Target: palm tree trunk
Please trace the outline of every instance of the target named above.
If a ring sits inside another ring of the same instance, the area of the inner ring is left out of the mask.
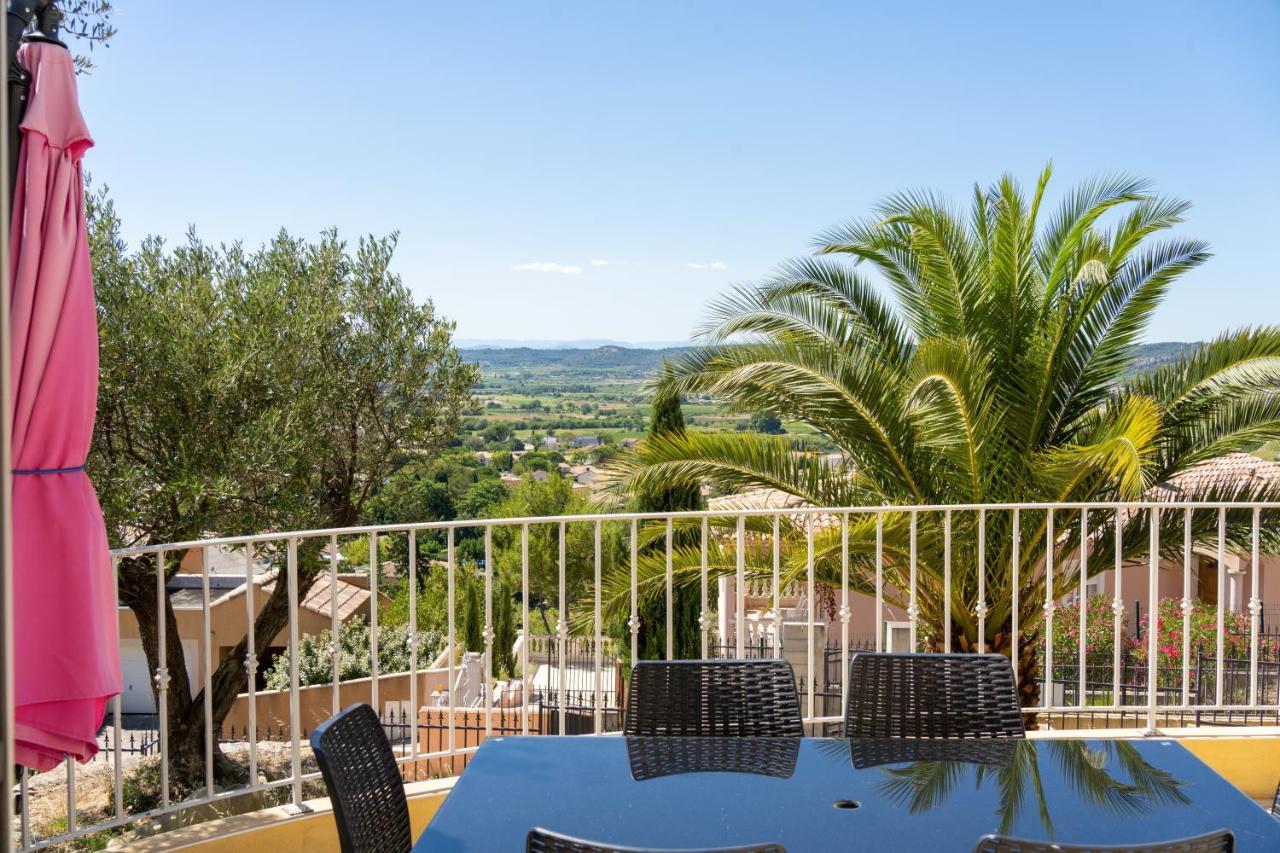
[[[1034,708],[1040,706],[1042,693],[1042,679],[1041,662],[1037,652],[1038,648],[1035,635],[1024,635],[1019,636],[1017,659],[1014,663],[1015,675],[1017,680],[1019,703],[1022,708]],[[1012,633],[1010,624],[1004,626],[996,633],[988,647],[990,652],[999,653],[1009,658],[1012,654]],[[1038,729],[1038,715],[1033,712],[1024,712],[1024,722],[1028,730]]]

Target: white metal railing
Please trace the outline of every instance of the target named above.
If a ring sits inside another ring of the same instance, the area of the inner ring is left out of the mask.
[[[251,792],[287,790],[290,809],[304,811],[304,784],[320,777],[304,770],[298,654],[289,654],[289,776],[259,783],[256,677],[263,638],[255,636],[255,560],[267,555],[283,570],[289,605],[287,633],[291,650],[299,643],[299,546],[327,545],[333,710],[339,708],[338,586],[340,544],[367,538],[369,554],[371,700],[376,710],[379,696],[378,597],[380,545],[403,538],[407,547],[409,704],[414,722],[425,697],[419,696],[418,539],[442,535],[446,577],[447,736],[442,749],[424,751],[415,727],[398,760],[406,765],[470,755],[478,746],[457,741],[455,728],[458,532],[482,532],[484,696],[493,695],[495,531],[502,530],[520,564],[519,635],[531,638],[530,598],[533,591],[556,603],[556,723],[566,732],[571,609],[587,622],[586,640],[593,650],[591,732],[604,733],[605,619],[601,592],[606,564],[601,531],[612,524],[627,543],[613,568],[630,572],[626,627],[632,664],[639,658],[641,556],[658,554],[663,574],[657,587],[666,609],[663,627],[668,657],[674,650],[677,538],[696,544],[700,614],[698,620],[702,656],[707,657],[719,609],[734,635],[715,640],[738,657],[748,656],[757,637],[782,637],[785,624],[778,601],[751,618],[773,630],[749,636],[746,595],[802,592],[808,603],[802,624],[806,647],[797,672],[806,724],[815,732],[839,723],[846,698],[852,630],[874,635],[874,649],[884,649],[888,612],[906,613],[912,648],[952,652],[955,618],[976,624],[976,651],[989,651],[993,616],[1007,613],[1008,634],[1000,649],[1018,662],[1023,642],[1042,643],[1040,714],[1140,715],[1141,726],[1154,733],[1163,720],[1240,712],[1275,724],[1280,713],[1280,663],[1260,696],[1261,541],[1263,513],[1280,510],[1280,504],[1143,502],[752,509],[467,520],[266,533],[127,548],[112,552],[117,574],[122,560],[154,562],[159,634],[155,683],[158,719],[160,806],[141,814],[126,813],[123,794],[121,697],[111,703],[112,816],[83,826],[77,819],[76,775],[68,760],[66,830],[48,838],[32,836],[28,774],[21,774],[20,849],[33,850]],[[174,801],[170,783],[169,664],[165,639],[166,561],[194,549],[243,549],[248,651],[242,663],[248,716],[246,785],[216,791],[213,758],[219,742],[212,720],[210,559],[202,560],[201,581],[205,787],[200,796]],[[1145,702],[1126,702],[1121,655],[1126,634],[1124,571],[1145,568],[1150,621],[1156,623],[1162,559],[1172,565],[1181,556],[1182,662],[1168,688],[1160,686],[1159,630],[1145,632]],[[1225,592],[1228,518],[1246,517],[1250,581],[1247,684],[1227,690]],[[1212,697],[1191,690],[1192,550],[1214,539],[1218,561]],[[1110,571],[1112,580],[1110,684],[1090,684],[1087,640],[1089,571]],[[1074,675],[1055,678],[1053,620],[1062,601],[1080,596]],[[530,530],[541,527],[555,532],[555,590],[531,590]],[[822,667],[834,658],[838,692],[815,671],[818,564],[828,567],[821,583],[839,587],[838,607],[825,615]],[[567,540],[580,525],[592,531],[588,593],[571,601]],[[530,733],[529,642],[520,642],[520,733]],[[1029,516],[1042,530],[1042,559],[1025,561],[1038,550],[1022,535]],[[1181,515],[1180,545],[1161,541],[1161,521],[1174,524]],[[1024,595],[1042,596],[1030,623],[1020,609]],[[725,578],[731,593],[711,599],[711,578]],[[1131,534],[1145,522],[1151,532],[1137,554]],[[1008,541],[994,541],[988,534],[994,522],[1004,526]],[[956,582],[956,541],[968,567]],[[1114,560],[1105,566],[1089,556],[1109,549]],[[1078,540],[1068,524],[1054,526],[1057,519],[1078,520]],[[1007,552],[1008,563],[989,565],[989,557]],[[492,734],[493,714],[485,712],[483,732]]]

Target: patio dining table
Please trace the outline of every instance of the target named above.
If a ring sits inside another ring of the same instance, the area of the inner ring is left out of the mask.
[[[1176,741],[1166,739],[1017,739],[946,741],[738,738],[570,737],[496,737],[482,744],[414,848],[422,853],[523,850],[528,831],[535,827],[608,844],[655,848],[698,848],[775,842],[790,852],[844,850],[972,851],[978,839],[990,833],[1076,844],[1133,844],[1200,835],[1223,828],[1234,831],[1238,851],[1280,851],[1280,823]]]

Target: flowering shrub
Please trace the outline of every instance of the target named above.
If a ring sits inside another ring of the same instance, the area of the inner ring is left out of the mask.
[[[1181,669],[1182,663],[1184,622],[1180,598],[1161,598],[1156,614],[1158,665],[1161,670]],[[1090,661],[1104,660],[1114,655],[1114,615],[1108,595],[1096,595],[1087,600],[1085,649]],[[1199,657],[1214,658],[1217,652],[1217,607],[1197,600],[1190,615],[1190,659],[1194,666]],[[1053,632],[1055,661],[1074,661],[1078,653],[1079,625],[1079,604],[1061,606],[1055,610]],[[1236,613],[1223,610],[1223,652],[1226,659],[1247,660],[1250,652],[1250,618],[1248,612]],[[1143,666],[1147,660],[1147,632],[1152,615],[1150,610],[1141,617],[1136,635],[1130,633],[1132,610],[1126,607],[1121,616],[1122,636],[1121,656]],[[1280,638],[1264,635],[1259,638],[1259,660],[1275,661],[1280,656]]]
[[[1164,598],[1155,612],[1156,620],[1158,663],[1160,667],[1182,667],[1184,619],[1180,599]],[[1190,655],[1193,665],[1200,656],[1211,658],[1217,655],[1217,606],[1196,601],[1190,616]],[[1250,655],[1250,615],[1246,612],[1236,613],[1223,609],[1223,653],[1225,659],[1246,660]],[[1259,639],[1259,660],[1275,660],[1280,650],[1280,638],[1262,635]],[[1153,613],[1149,612],[1143,616],[1140,632],[1143,639],[1134,641],[1133,659],[1145,663],[1147,659],[1146,635]]]

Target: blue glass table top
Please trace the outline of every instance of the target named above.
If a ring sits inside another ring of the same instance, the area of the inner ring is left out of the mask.
[[[1066,843],[1126,844],[1194,836],[1225,827],[1234,831],[1239,851],[1280,851],[1280,823],[1174,740],[1120,740],[851,741],[836,739],[728,739],[529,736],[494,738],[483,743],[415,847],[415,851],[522,851],[527,831],[535,826],[606,843],[663,848],[693,848],[775,842],[790,851],[880,850],[971,851],[979,838],[991,832]]]

